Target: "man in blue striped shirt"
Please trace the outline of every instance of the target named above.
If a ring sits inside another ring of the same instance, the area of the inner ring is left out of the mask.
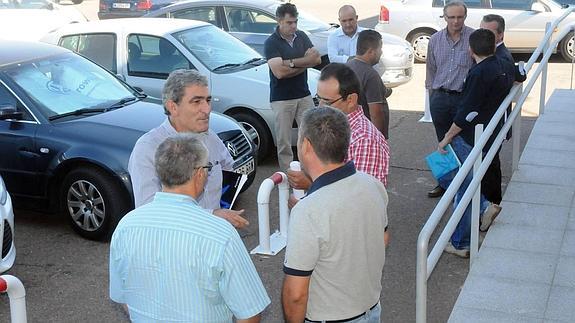
[[[261,312],[270,304],[270,300],[240,237],[232,225],[224,219],[214,216],[200,207],[197,200],[202,193],[209,173],[213,165],[208,163],[208,152],[203,143],[193,134],[179,134],[164,141],[158,148],[155,155],[155,168],[162,185],[162,191],[156,194],[153,201],[130,212],[121,220],[112,237],[109,262],[110,280],[110,298],[116,302],[127,305],[132,322],[231,322],[234,316],[237,322],[259,322]]]

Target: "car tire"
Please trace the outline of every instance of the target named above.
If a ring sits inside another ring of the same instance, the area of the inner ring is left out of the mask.
[[[251,140],[258,146],[258,154],[257,156],[258,162],[264,161],[271,153],[273,149],[273,139],[271,133],[266,124],[259,116],[254,116],[253,114],[245,112],[236,112],[229,115],[243,126]]]
[[[416,32],[410,36],[408,40],[413,48],[414,54],[414,58],[415,62],[426,63],[427,49],[429,41],[433,32],[429,30],[420,31]]]
[[[61,203],[62,213],[65,214],[72,228],[80,235],[88,239],[95,240],[106,240],[110,238],[120,218],[130,210],[131,204],[125,193],[120,186],[109,174],[102,170],[92,167],[76,168],[68,173],[63,182],[61,189]]]
[[[574,51],[575,36],[573,32],[571,32],[567,34],[567,36],[560,42],[559,49],[560,53],[565,60],[569,62],[572,62],[575,54]]]

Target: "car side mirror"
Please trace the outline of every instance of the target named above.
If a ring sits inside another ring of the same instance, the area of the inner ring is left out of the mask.
[[[5,107],[0,107],[0,120],[11,120],[9,119],[17,120],[21,120],[23,116],[22,112],[18,111],[14,107],[10,106],[3,106]]]

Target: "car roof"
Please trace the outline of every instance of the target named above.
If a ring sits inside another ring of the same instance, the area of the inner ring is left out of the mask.
[[[130,33],[136,33],[156,35],[163,35],[172,33],[180,30],[209,25],[209,23],[199,21],[182,19],[148,18],[124,18],[120,19],[112,19],[92,21],[84,23],[70,24],[62,27],[55,32],[61,34],[81,33],[90,32],[117,32],[121,30]]]
[[[212,5],[243,6],[247,6],[261,8],[266,8],[274,4],[279,4],[283,2],[276,0],[185,0],[183,1],[178,1],[168,6],[159,9],[155,12],[162,12],[171,11],[172,8],[186,7],[190,4],[203,5]],[[150,15],[154,15],[153,11]]]
[[[0,51],[0,67],[6,66],[37,59],[39,58],[52,56],[60,53],[71,52],[68,50],[61,47],[40,42],[29,42],[10,40],[0,40],[0,47],[4,49]]]

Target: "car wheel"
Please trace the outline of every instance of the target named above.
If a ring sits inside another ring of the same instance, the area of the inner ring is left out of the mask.
[[[72,171],[65,177],[61,190],[61,204],[63,213],[66,215],[72,227],[77,233],[86,238],[94,240],[105,240],[109,238],[113,232],[119,220],[130,208],[130,203],[123,191],[110,175],[103,171],[95,168],[79,168]]]
[[[414,51],[414,58],[416,62],[426,63],[427,54],[427,49],[431,35],[433,34],[428,31],[419,31],[421,32],[414,33],[409,40]]]
[[[271,133],[268,128],[264,121],[260,118],[250,113],[242,112],[237,112],[229,115],[237,121],[243,126],[251,140],[258,146],[258,162],[261,162],[267,158],[271,152],[273,148],[273,139]]]
[[[560,46],[560,52],[562,56],[565,60],[570,62],[573,61],[575,53],[574,54],[575,37],[573,32],[571,32],[561,41]]]

